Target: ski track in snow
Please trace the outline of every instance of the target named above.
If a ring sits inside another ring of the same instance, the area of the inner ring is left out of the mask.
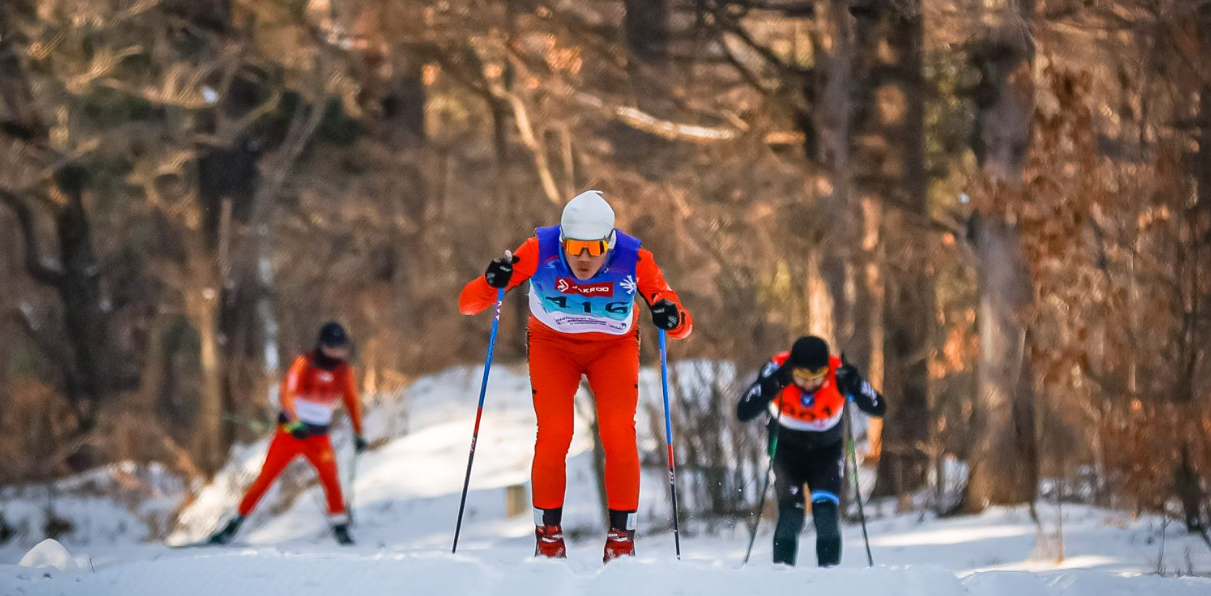
[[[980,516],[936,519],[929,515],[893,513],[890,503],[868,507],[875,569],[866,569],[860,527],[846,525],[844,562],[839,569],[814,569],[814,536],[809,522],[800,542],[800,567],[792,569],[770,564],[772,520],[765,519],[749,567],[739,567],[747,541],[747,521],[707,531],[692,520],[683,523],[682,561],[676,561],[668,524],[667,477],[664,469],[644,469],[637,558],[601,565],[604,530],[599,514],[586,421],[579,419],[570,455],[565,523],[570,547],[568,561],[533,560],[533,526],[529,514],[505,517],[505,487],[527,483],[535,427],[524,368],[495,368],[487,399],[459,554],[449,553],[479,383],[479,369],[459,369],[422,379],[409,388],[402,404],[386,403],[370,410],[366,426],[370,438],[392,438],[388,443],[364,455],[358,463],[353,532],[357,547],[337,547],[328,534],[319,487],[312,485],[291,501],[271,490],[232,547],[173,550],[158,544],[138,543],[141,533],[74,535],[63,540],[72,556],[89,564],[72,571],[17,566],[29,544],[0,545],[0,596],[188,596],[418,594],[530,596],[537,594],[648,594],[700,596],[818,592],[919,596],[1094,596],[1211,595],[1211,579],[1160,577],[1153,571],[1211,573],[1211,550],[1172,523],[1163,529],[1157,519],[1075,505],[1064,505],[1064,562],[1055,564],[1055,545],[1040,545],[1036,528],[1025,509],[993,509]],[[201,494],[184,516],[171,541],[181,543],[208,533],[234,504],[263,459],[265,441],[236,450],[224,476]],[[660,404],[658,373],[645,369],[640,385],[643,402]],[[1039,503],[1045,533],[1054,535],[1058,516],[1054,504]],[[664,441],[648,432],[652,427],[642,403],[637,423],[641,442]],[[343,466],[349,458],[347,430],[334,434]],[[679,363],[682,385],[700,363]],[[104,529],[109,507],[84,526]],[[717,374],[728,379],[735,372],[725,365]]]

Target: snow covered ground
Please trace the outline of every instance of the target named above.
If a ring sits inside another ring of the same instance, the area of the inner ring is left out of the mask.
[[[58,539],[70,547],[106,547],[118,544],[133,544],[153,539],[171,527],[185,492],[184,482],[160,464],[138,466],[128,462],[96,469],[51,483],[6,487],[0,490],[0,511],[17,536],[0,546],[0,563],[20,554],[43,539],[48,522],[63,526]]]
[[[741,569],[748,527],[722,528],[709,536],[691,519],[682,538],[683,561],[676,561],[668,524],[666,476],[659,468],[644,473],[637,559],[600,565],[604,534],[597,505],[587,424],[579,424],[570,457],[566,528],[571,537],[568,561],[533,561],[532,520],[528,512],[508,518],[504,513],[508,486],[527,486],[534,425],[525,370],[500,366],[493,371],[477,452],[464,529],[457,556],[449,553],[479,383],[478,369],[458,369],[417,381],[400,400],[383,400],[368,419],[368,432],[379,447],[359,458],[353,491],[356,547],[339,548],[328,535],[319,488],[311,483],[305,466],[294,473],[303,491],[271,491],[232,547],[174,550],[126,536],[65,539],[70,555],[45,545],[28,554],[27,565],[65,561],[65,569],[18,565],[32,544],[0,547],[0,595],[234,596],[276,594],[612,594],[729,595],[828,590],[843,593],[1009,596],[1031,595],[1080,596],[1211,595],[1211,579],[1157,575],[1211,574],[1211,550],[1173,524],[1164,529],[1158,520],[1080,506],[1063,507],[1063,560],[1058,562],[1058,512],[1054,504],[1041,506],[1044,540],[1024,509],[992,510],[980,516],[938,520],[922,514],[901,515],[872,506],[871,541],[877,569],[866,569],[860,527],[846,526],[843,568],[823,571],[811,568],[814,540],[808,523],[801,548],[801,568],[777,568],[770,563],[770,521],[765,522],[749,567]],[[172,541],[183,542],[209,532],[232,507],[258,467],[266,446],[261,442],[238,451],[224,473],[185,511]],[[645,370],[640,388],[645,400],[659,401],[658,376]],[[337,431],[338,457],[349,473],[348,432]],[[643,433],[645,443],[663,440]],[[640,430],[651,428],[641,414]]]

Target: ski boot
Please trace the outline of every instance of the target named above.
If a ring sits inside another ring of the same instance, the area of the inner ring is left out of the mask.
[[[634,537],[635,532],[632,530],[624,530],[612,528],[608,531],[604,552],[603,562],[608,563],[613,560],[625,556],[635,556]]]
[[[355,544],[349,532],[348,525],[349,524],[343,523],[333,525],[332,530],[337,543],[343,546],[350,546]]]
[[[543,525],[541,526],[536,526],[536,540],[535,557],[540,557],[558,559],[566,558],[566,548],[560,525]]]
[[[224,545],[228,544],[232,541],[245,519],[243,516],[237,514],[228,521],[222,529],[214,533],[208,538],[207,543],[213,545]]]

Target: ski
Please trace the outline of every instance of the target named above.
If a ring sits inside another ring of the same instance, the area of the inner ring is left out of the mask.
[[[165,544],[166,547],[173,549],[188,549],[204,547],[210,547],[229,546],[229,544],[225,545],[212,541],[208,538],[202,540],[177,544]]]

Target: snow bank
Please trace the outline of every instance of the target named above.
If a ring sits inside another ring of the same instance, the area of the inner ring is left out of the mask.
[[[387,443],[359,458],[353,492],[356,516],[378,518],[376,511],[432,511],[421,526],[429,528],[432,516],[444,519],[444,512],[461,489],[482,372],[482,367],[459,367],[421,378],[397,395],[386,394],[369,397],[365,417],[365,435],[374,444]],[[499,364],[493,368],[485,398],[485,408],[468,507],[469,519],[484,515],[502,516],[506,486],[527,485],[536,424],[526,366]],[[283,474],[281,481],[268,491],[243,530],[253,543],[273,543],[287,538],[324,533],[322,491],[311,469],[300,459]],[[179,517],[179,524],[167,542],[180,543],[197,540],[210,532],[232,513],[244,490],[256,476],[268,448],[268,437],[252,444],[235,448],[228,463]],[[565,512],[565,528],[602,526],[592,465],[590,423],[583,415],[593,409],[591,397],[582,390],[578,395],[576,433],[569,454],[569,505]],[[730,382],[736,373],[732,364],[688,359],[671,365],[674,389],[688,395],[704,395],[704,385]],[[637,427],[642,450],[663,452],[664,437],[651,434],[650,429],[663,427],[662,420],[649,421],[650,412],[663,412],[659,369],[644,368],[640,378],[641,405],[637,414]],[[667,499],[661,483],[665,472],[649,469],[640,509],[667,525]],[[349,485],[353,456],[347,419],[342,418],[331,434],[344,487]],[[447,528],[434,526],[433,534],[444,534]]]
[[[99,468],[47,484],[34,484],[6,487],[0,493],[5,521],[16,530],[16,535],[0,548],[0,561],[17,549],[23,551],[47,538],[48,526],[57,526],[54,537],[59,541],[74,548],[98,545],[114,545],[133,544],[162,537],[174,522],[174,515],[185,495],[185,486],[180,478],[160,464],[141,465],[125,462]]]

